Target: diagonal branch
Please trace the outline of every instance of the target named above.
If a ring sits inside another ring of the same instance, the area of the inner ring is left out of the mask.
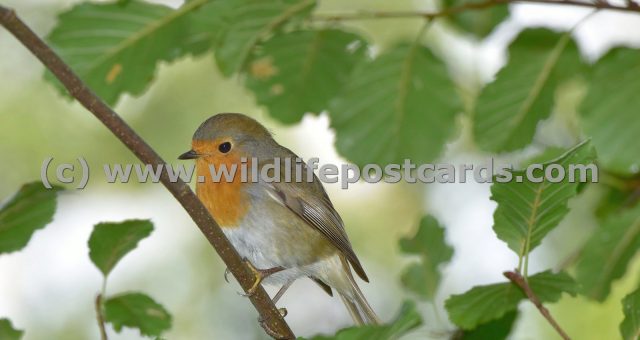
[[[517,271],[508,271],[503,273],[503,275],[520,288],[525,293],[527,297],[538,309],[543,316],[551,325],[558,333],[564,340],[570,340],[570,338],[557,322],[551,315],[548,310],[534,293],[529,285],[523,276]]]
[[[320,14],[312,16],[313,20],[322,21],[346,21],[355,20],[405,18],[416,18],[433,19],[455,15],[467,11],[472,11],[481,10],[500,5],[515,3],[524,3],[550,5],[564,5],[578,7],[584,7],[596,9],[603,9],[636,13],[640,13],[640,6],[630,0],[626,6],[620,6],[614,5],[606,1],[601,1],[589,2],[573,0],[487,0],[483,2],[468,2],[458,6],[451,7],[438,11],[424,12],[426,11],[397,11],[393,12],[381,11],[366,11],[353,13],[339,14]]]
[[[44,64],[61,82],[73,97],[97,118],[128,148],[144,163],[154,166],[166,163],[124,120],[87,87],[85,83],[71,70],[69,66],[20,19],[13,10],[0,6],[0,24],[10,32]],[[166,172],[162,172],[161,179],[162,183],[180,203],[188,213],[246,292],[250,289],[254,282],[254,276],[244,263],[207,210],[185,182],[180,179],[172,183]],[[293,333],[263,288],[259,287],[254,294],[250,295],[250,300],[260,315],[261,323],[267,332],[274,338],[290,339],[296,338]]]

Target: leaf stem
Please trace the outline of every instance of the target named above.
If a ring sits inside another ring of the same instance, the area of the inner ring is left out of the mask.
[[[504,4],[519,3],[524,3],[550,5],[565,5],[569,6],[593,8],[597,10],[605,9],[610,10],[636,13],[640,13],[640,7],[631,2],[624,6],[620,6],[614,5],[605,1],[589,2],[585,2],[573,0],[488,0],[483,2],[469,2],[459,6],[451,7],[438,11],[424,12],[426,11],[398,11],[394,12],[380,11],[365,11],[353,13],[335,14],[322,14],[314,15],[312,19],[318,21],[344,21],[361,20],[384,19],[421,18],[433,19],[437,18],[450,16],[467,11],[481,10]]]
[[[87,86],[55,52],[43,41],[16,15],[15,11],[0,5],[0,23],[11,33],[56,76],[72,96],[97,118],[141,161],[154,167],[166,164],[156,151],[152,148],[114,111]],[[167,173],[163,172],[160,179],[162,183],[188,213],[239,283],[246,293],[251,289],[255,280],[254,275],[245,264],[208,211],[185,182],[180,179],[175,181],[170,178]],[[257,290],[248,297],[251,302],[260,315],[264,325],[273,331],[272,337],[294,340],[295,336],[263,287],[259,286]]]
[[[101,294],[104,296],[106,296],[107,277],[105,276],[103,279],[103,280],[101,288]]]
[[[97,318],[98,325],[100,332],[100,339],[103,340],[108,340],[105,324],[105,319],[103,313],[103,294],[101,293],[96,296],[95,303],[96,318]]]
[[[522,250],[520,254],[518,254],[518,263],[517,270],[518,272],[522,272],[523,260],[524,256],[523,255],[524,251]]]
[[[540,300],[535,294],[523,276],[517,271],[508,271],[503,273],[503,275],[520,288],[524,292],[527,297],[537,308],[543,316],[551,325],[558,333],[564,340],[570,340],[570,337],[566,333],[560,326],[552,316],[546,307],[544,307]]]
[[[422,39],[423,39],[424,35],[430,27],[434,19],[430,18],[426,18],[425,21],[418,32],[414,41],[414,45],[418,45]]]

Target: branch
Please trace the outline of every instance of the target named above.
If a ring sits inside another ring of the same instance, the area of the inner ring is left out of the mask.
[[[102,295],[101,293],[96,296],[95,302],[95,306],[96,316],[100,332],[100,339],[103,340],[108,340],[108,339],[105,326],[105,319],[103,313]]]
[[[481,10],[500,5],[514,3],[526,3],[552,5],[564,5],[597,9],[602,9],[640,13],[640,7],[632,1],[628,1],[627,6],[619,6],[613,5],[605,1],[586,2],[571,0],[488,0],[484,2],[471,2],[465,3],[459,6],[451,7],[438,11],[429,12],[419,11],[400,11],[394,12],[372,11],[361,12],[357,13],[317,15],[312,17],[313,20],[322,21],[345,21],[356,20],[379,19],[406,18],[417,18],[432,19],[450,16],[467,11]]]
[[[551,315],[547,308],[543,306],[543,305],[539,299],[534,293],[529,285],[523,276],[519,272],[515,271],[508,271],[503,273],[503,275],[520,288],[521,288],[528,298],[538,309],[543,316],[559,334],[564,340],[570,340],[570,338]]]
[[[45,43],[18,17],[14,11],[0,5],[0,23],[9,31],[45,65],[61,82],[73,97],[97,118],[130,150],[134,153],[139,160],[154,167],[166,163],[124,120],[89,89],[86,85],[54,51]],[[185,182],[180,179],[173,183],[166,173],[162,172],[160,180],[185,209],[235,277],[245,292],[249,290],[255,281],[255,277],[242,260],[207,210]],[[250,296],[250,300],[260,315],[261,323],[267,332],[275,338],[290,339],[296,338],[293,333],[276,308],[264,288],[260,287]]]

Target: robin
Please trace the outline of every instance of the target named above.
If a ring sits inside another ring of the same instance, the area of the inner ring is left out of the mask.
[[[198,178],[207,178],[203,181],[197,180],[196,193],[223,230],[226,236],[256,276],[255,283],[247,293],[252,294],[260,283],[282,286],[273,298],[275,304],[296,279],[308,276],[332,296],[335,288],[356,324],[378,324],[379,320],[356,283],[352,274],[351,269],[362,279],[368,283],[368,278],[350,243],[341,218],[333,206],[320,181],[306,166],[302,166],[302,177],[286,182],[284,172],[296,173],[293,168],[297,157],[293,152],[277,143],[268,130],[254,119],[238,113],[223,113],[212,116],[199,126],[193,137],[191,150],[181,155],[178,159],[195,159]],[[276,162],[281,163],[279,180],[274,181],[250,174],[243,176],[237,170],[231,179],[225,175],[214,181],[211,175],[213,169],[243,169],[262,171],[266,165],[273,169]]]

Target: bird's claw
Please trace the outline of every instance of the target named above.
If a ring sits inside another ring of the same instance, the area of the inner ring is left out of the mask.
[[[229,283],[228,275],[230,272],[229,268],[225,268],[224,274],[224,278],[227,283]]]
[[[280,266],[267,269],[259,269],[254,266],[248,259],[244,258],[243,257],[243,261],[254,275],[255,280],[251,287],[246,290],[246,294],[239,293],[241,295],[247,297],[253,296],[264,279],[273,274],[281,271],[286,268]]]
[[[288,314],[288,312],[286,308],[282,307],[283,308],[278,308],[278,310],[280,314],[283,318],[287,316]]]
[[[245,292],[247,293],[242,296],[249,297],[256,293],[258,287],[264,278],[265,276],[262,271],[256,268],[255,267],[250,261],[245,258],[243,260],[247,266],[251,271],[254,274],[255,280],[251,287]]]
[[[282,307],[277,309],[279,313],[283,318],[287,316],[288,314],[288,312],[286,308]],[[258,320],[259,322],[263,322],[264,321],[262,317],[260,316],[259,315]]]
[[[252,272],[254,274],[255,280],[252,286],[248,289],[246,294],[241,292],[237,292],[240,296],[248,297],[252,296],[256,291],[258,286],[262,281],[264,279],[264,275],[261,270],[257,269],[248,259],[244,258],[243,257],[243,261],[248,267]],[[229,268],[225,268],[224,277],[225,281],[229,284],[229,280],[228,276],[230,272]]]

